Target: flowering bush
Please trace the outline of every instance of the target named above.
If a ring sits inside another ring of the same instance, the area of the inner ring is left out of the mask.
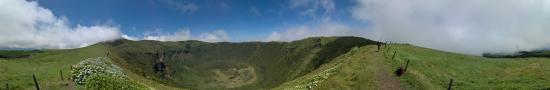
[[[336,73],[337,73],[337,69],[339,68],[341,64],[339,63],[334,66],[324,70],[320,73],[306,80],[306,82],[302,82],[302,83],[297,85],[292,89],[303,90],[309,90],[316,86],[322,82],[327,80],[329,78]]]
[[[114,77],[125,78],[120,68],[110,62],[110,59],[105,57],[98,57],[96,58],[89,58],[83,61],[76,65],[73,65],[72,68],[71,73],[73,81],[80,85],[84,85],[89,76],[97,74],[102,74]]]
[[[100,90],[148,90],[148,88],[142,85],[135,82],[129,80],[125,78],[112,77],[108,75],[102,74],[98,74],[89,76],[86,82],[86,87],[87,89]]]
[[[84,85],[89,89],[113,90],[146,90],[148,89],[144,86],[136,82],[132,81],[120,70],[123,70],[111,62],[109,58],[105,57],[98,57],[96,58],[89,58],[85,60],[84,60],[77,64],[72,66],[71,69],[71,77],[76,84],[80,85]]]

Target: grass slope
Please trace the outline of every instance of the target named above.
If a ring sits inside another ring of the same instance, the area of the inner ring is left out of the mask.
[[[5,89],[5,83],[9,84],[10,90],[35,90],[33,79],[32,81],[32,75],[35,74],[38,82],[41,89],[50,90],[66,90],[81,89],[85,89],[84,86],[76,86],[73,82],[68,80],[70,76],[70,66],[79,63],[79,62],[88,58],[102,57],[107,55],[105,46],[98,44],[87,47],[75,49],[63,50],[43,50],[38,53],[30,53],[26,50],[24,54],[29,54],[33,57],[13,58],[0,58],[0,81],[1,86],[0,90]],[[179,90],[176,88],[160,84],[153,81],[147,80],[142,77],[139,77],[133,73],[126,70],[123,71],[132,79],[150,87],[154,89],[165,90]],[[7,53],[13,55],[12,51],[0,51],[2,54]],[[60,70],[63,72],[64,80],[61,80]]]
[[[70,74],[70,66],[75,64],[87,58],[93,57],[104,56],[105,52],[104,47],[100,45],[94,45],[85,48],[66,50],[45,50],[40,53],[35,53],[30,57],[26,58],[22,58],[4,59],[0,58],[0,79],[2,88],[5,88],[5,84],[9,82],[10,89],[16,89],[14,90],[25,89],[34,89],[34,83],[32,77],[34,73],[41,88],[42,89],[51,90],[62,89],[66,89],[69,81],[66,81]],[[61,80],[60,74],[60,70],[62,70],[65,78],[64,80]]]
[[[464,89],[468,90],[475,89],[487,90],[488,89],[531,89],[550,89],[550,59],[546,58],[504,58],[500,59],[479,57],[439,51],[407,45],[391,45],[389,49],[385,52],[386,58],[386,62],[392,67],[396,68],[405,63],[405,60],[410,60],[410,65],[406,73],[400,79],[406,88],[423,90],[428,89],[441,89],[446,88],[450,80],[451,79],[455,79],[452,88],[460,90]],[[391,60],[391,55],[393,55],[393,51],[397,52],[395,60]]]
[[[341,55],[331,62],[320,67],[321,68],[301,77],[294,80],[285,83],[275,89],[279,90],[292,89],[306,89],[329,90],[361,90],[359,89],[370,90],[376,89],[383,90],[397,90],[402,89],[398,80],[391,72],[391,69],[385,64],[383,54],[382,52],[377,52],[377,47],[374,45],[366,45],[368,46],[359,47],[351,50],[345,54]],[[309,88],[300,88],[305,85],[309,85],[312,83],[316,84]],[[317,76],[321,76],[329,74],[328,78],[323,77],[320,81]],[[335,73],[328,73],[324,71],[330,70],[333,69]]]
[[[500,58],[500,59],[480,57],[440,51],[408,45],[389,45],[383,48],[382,52],[377,52],[376,46],[372,45],[367,45],[351,51],[336,58],[335,60],[322,66],[317,70],[291,81],[285,83],[275,88],[276,90],[285,89],[306,89],[329,90],[360,90],[358,89],[371,90],[375,89],[382,90],[398,90],[402,89],[421,90],[435,90],[446,89],[449,83],[450,79],[455,79],[451,88],[459,90],[500,90],[504,89],[525,90],[550,89],[550,58]],[[407,59],[411,60],[406,73],[400,77],[394,76],[394,71],[399,67],[405,65]],[[324,71],[334,68],[336,73],[328,73]],[[397,52],[394,60],[392,57],[395,50]],[[310,88],[300,88],[304,86],[314,86]],[[318,76],[330,75],[327,77],[318,78]]]
[[[127,68],[138,75],[168,85],[193,89],[267,89],[275,87],[284,82],[289,81],[306,74],[316,69],[320,66],[331,61],[334,58],[346,52],[352,47],[375,43],[366,39],[355,37],[318,37],[290,42],[256,42],[234,43],[223,42],[219,43],[209,43],[197,41],[168,42],[146,41],[134,41],[120,40],[116,42],[109,43],[105,43],[108,47],[114,61],[120,63],[122,67]],[[153,67],[162,58],[167,67],[165,75],[154,72]]]
[[[32,78],[33,72],[36,76],[42,89],[84,89],[80,87],[74,87],[67,81],[61,81],[59,74],[59,70],[63,71],[65,78],[69,77],[69,67],[87,58],[105,56],[109,57],[119,66],[123,67],[125,72],[131,79],[146,85],[151,89],[166,90],[174,90],[182,88],[193,89],[310,89],[326,90],[391,89],[404,89],[421,90],[446,89],[450,79],[454,79],[453,89],[479,90],[492,89],[550,89],[550,58],[487,58],[440,51],[408,45],[386,45],[381,52],[377,52],[376,47],[373,41],[352,37],[323,37],[321,38],[312,38],[291,42],[280,42],[210,43],[195,41],[169,42],[145,41],[134,41],[120,40],[116,42],[102,43],[83,48],[66,50],[44,50],[40,52],[29,52],[13,53],[0,51],[0,54],[5,53],[12,55],[26,55],[31,57],[9,58],[0,58],[0,76],[1,86],[9,82],[11,89],[34,89]],[[161,75],[153,71],[153,66],[162,57],[167,66],[166,75]],[[400,77],[394,76],[393,71],[398,67],[404,65],[407,59],[411,61],[406,73]],[[392,57],[394,50],[397,54],[393,60]]]

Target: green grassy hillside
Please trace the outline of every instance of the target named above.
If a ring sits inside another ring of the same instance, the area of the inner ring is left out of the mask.
[[[1,51],[0,54],[0,58],[8,59],[13,58],[27,58],[32,56],[33,54],[42,52],[43,51],[35,50],[9,50],[5,51]]]
[[[32,54],[32,57],[16,58],[12,58],[8,59],[4,58],[0,58],[0,78],[2,89],[5,89],[5,84],[8,83],[11,89],[19,90],[22,89],[34,89],[34,83],[32,77],[33,74],[35,74],[37,78],[39,84],[42,89],[47,89],[52,90],[69,88],[69,82],[67,79],[69,76],[70,70],[70,66],[76,64],[82,60],[92,57],[105,56],[105,48],[101,45],[95,45],[84,48],[68,50],[44,50],[40,53],[36,53]],[[60,70],[64,73],[65,79],[61,81]]]
[[[168,42],[119,40],[112,42],[106,42],[79,49],[60,50],[22,51],[0,51],[0,55],[13,55],[26,57],[0,58],[0,89],[5,89],[5,83],[9,83],[10,89],[19,90],[30,90],[34,89],[32,74],[36,74],[41,88],[46,90],[73,89],[84,89],[83,85],[79,86],[68,80],[71,65],[75,65],[88,58],[107,57],[111,59],[113,63],[121,67],[123,72],[132,80],[144,85],[150,89],[165,90],[188,89],[245,89],[249,90],[266,89],[285,90],[292,89],[353,90],[368,90],[372,89],[391,90],[407,89],[418,90],[431,90],[446,89],[450,79],[454,80],[452,88],[457,90],[516,89],[523,90],[550,89],[550,58],[487,58],[440,51],[409,45],[395,44],[384,46],[381,51],[378,51],[374,41],[356,37],[316,37],[290,42],[254,42],[232,43],[227,42],[211,43],[195,41]],[[393,73],[397,68],[404,65],[407,60],[411,61],[406,71],[400,78]],[[166,66],[164,72],[155,72],[154,65],[158,64],[161,59]],[[61,81],[60,70],[64,73],[65,79]],[[394,51],[396,57],[392,59]]]
[[[439,51],[407,45],[391,45],[385,54],[386,62],[390,66],[395,68],[405,63],[405,60],[410,60],[410,65],[406,73],[400,79],[404,87],[414,89],[431,89],[446,88],[451,78],[454,79],[453,87],[460,90],[465,89],[519,89],[523,90],[544,89],[550,89],[550,58],[499,58],[501,59],[479,57]],[[394,60],[390,60],[393,54],[392,50],[398,52]]]
[[[321,65],[331,61],[334,58],[346,52],[352,47],[361,46],[368,44],[374,44],[374,42],[366,39],[355,37],[323,37],[319,38],[310,38],[302,40],[290,42],[269,42],[265,43],[259,42],[231,43],[226,42],[216,43],[209,43],[197,41],[168,42],[146,41],[132,41],[122,40],[104,44],[108,46],[110,52],[112,52],[111,57],[118,63],[139,75],[166,84],[183,88],[198,89],[268,89],[290,80],[308,73]],[[166,69],[163,74],[157,73],[153,70],[155,64],[160,62],[161,58],[166,65]]]
[[[447,89],[450,79],[455,79],[451,88],[459,90],[500,90],[504,89],[523,90],[527,90],[550,89],[550,58],[501,58],[499,59],[465,55],[440,51],[408,45],[389,45],[383,48],[382,52],[377,52],[376,46],[372,45],[368,45],[349,52],[338,57],[330,63],[324,65],[320,68],[308,74],[291,81],[285,83],[274,89],[306,89],[337,90],[377,89],[382,90],[410,89],[415,90],[434,90]],[[405,65],[407,59],[411,61],[406,72],[400,78],[393,73],[399,67]],[[396,56],[392,59],[395,50]]]
[[[104,45],[98,44],[83,48],[64,50],[42,50],[38,52],[36,51],[0,51],[0,54],[5,55],[28,55],[31,57],[5,58],[0,58],[0,90],[5,90],[7,83],[11,90],[34,90],[35,88],[32,76],[35,73],[40,89],[47,90],[80,90],[85,89],[84,86],[75,85],[75,83],[69,80],[71,71],[70,67],[88,58],[92,58],[101,57],[107,56],[107,50]],[[124,70],[124,72],[128,74],[129,77],[152,88],[164,90],[174,90],[179,88],[176,88],[156,83],[138,76],[131,72]],[[60,71],[63,72],[63,80],[61,79],[61,75]],[[16,52],[18,53],[11,53]]]

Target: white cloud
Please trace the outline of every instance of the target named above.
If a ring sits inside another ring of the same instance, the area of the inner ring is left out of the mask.
[[[139,38],[131,36],[125,34],[121,36],[121,38],[129,40],[131,40],[135,41],[140,40]]]
[[[330,11],[334,11],[336,7],[335,8],[335,4],[333,0],[291,0],[290,3],[289,7],[292,8],[316,8],[320,7],[324,10],[328,12]]]
[[[214,30],[216,31],[203,33],[197,38],[195,39],[198,40],[209,42],[216,42],[229,41],[229,35],[223,30]]]
[[[121,35],[117,27],[110,25],[84,26],[79,25],[76,27],[70,27],[66,19],[57,17],[49,10],[38,5],[36,1],[16,0],[2,0],[0,3],[0,48],[25,48],[48,49],[60,49],[84,47],[98,42],[110,40],[118,39]]]
[[[177,8],[182,12],[186,13],[190,12],[194,12],[200,8],[194,3],[184,3],[182,4],[176,4]]]
[[[302,15],[309,16],[315,18],[319,17],[319,12],[320,10],[322,14],[321,18],[329,17],[326,15],[331,15],[336,9],[335,2],[332,0],[291,0],[288,6],[291,9],[305,9],[299,13]]]
[[[530,50],[544,48],[550,46],[550,14],[550,1],[546,0],[357,0],[358,4],[351,12],[354,18],[372,23],[371,31],[374,38],[384,40],[409,43],[426,47],[470,54],[474,54],[479,55],[484,52],[513,52],[519,50]]]
[[[272,32],[270,36],[265,40],[268,41],[290,41],[302,39],[309,37],[330,36],[358,36],[362,37],[366,36],[366,32],[362,30],[352,27],[342,23],[336,22],[331,22],[327,21],[322,23],[310,25],[303,25],[291,27],[286,29],[282,31],[278,31]]]
[[[220,42],[229,41],[230,39],[228,34],[223,30],[217,30],[210,32],[204,32],[200,34],[194,36],[191,34],[189,29],[185,28],[186,29],[181,29],[177,32],[171,33],[163,33],[162,31],[158,30],[152,33],[146,33],[144,37],[141,39],[145,40],[149,40],[166,41],[177,41],[194,40],[198,40],[208,42]],[[128,37],[135,40],[139,40],[134,37],[126,36]]]
[[[359,28],[360,27],[346,25],[347,24],[332,20],[331,17],[336,16],[338,13],[335,12],[337,8],[336,8],[334,0],[291,0],[289,6],[290,9],[306,9],[300,13],[303,15],[311,16],[314,19],[308,24],[304,24],[290,27],[285,29],[281,31],[277,31],[270,33],[272,34],[266,38],[265,41],[290,41],[302,39],[309,37],[332,36],[356,36],[363,37],[367,36],[366,31]]]
[[[251,12],[256,16],[264,16],[262,14],[257,8],[253,7],[251,9],[250,7],[250,12]]]
[[[146,34],[146,36],[142,38],[145,40],[150,40],[167,41],[179,41],[190,40],[191,38],[190,32],[189,29],[180,29],[180,31],[173,33],[163,33],[159,30],[156,30],[154,33],[150,34]]]
[[[180,12],[185,13],[192,13],[196,11],[200,8],[199,6],[192,2],[179,2],[176,0],[158,0],[170,6],[174,7],[180,11]]]

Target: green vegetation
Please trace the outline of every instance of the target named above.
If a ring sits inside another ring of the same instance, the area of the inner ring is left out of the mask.
[[[550,89],[550,59],[539,57],[509,58],[489,58],[445,52],[408,45],[392,44],[383,47],[381,51],[377,50],[376,42],[358,37],[316,37],[290,42],[254,42],[232,43],[228,42],[210,43],[198,41],[165,42],[151,41],[137,41],[121,40],[101,43],[83,48],[66,50],[16,51],[0,51],[0,55],[30,55],[29,57],[17,58],[0,58],[0,84],[9,83],[11,89],[17,90],[24,89],[34,89],[32,74],[36,74],[41,89],[49,90],[68,89],[130,89],[134,90],[139,89],[173,90],[180,89],[243,89],[247,90],[268,89],[285,89],[350,90],[367,89],[395,90],[404,89],[421,90],[446,89],[450,79],[454,79],[452,88],[460,90],[484,89]],[[406,71],[401,77],[394,76],[394,71],[405,64],[408,59],[410,63]],[[163,62],[166,66],[163,72],[155,71],[154,65]],[[76,65],[73,80],[85,85],[79,85],[68,79],[71,75],[71,65]],[[62,71],[65,78],[61,80],[60,71]],[[81,73],[87,71],[101,74]],[[392,60],[394,51],[398,53]]]
[[[99,74],[95,75],[91,75],[86,81],[85,87],[88,89],[101,90],[149,90],[149,88],[134,81],[129,80],[127,77],[114,77],[110,75],[102,74]]]
[[[302,89],[310,89],[333,90],[342,90],[365,89],[369,90],[373,89],[390,90],[401,89],[398,87],[392,87],[387,85],[396,84],[400,83],[394,78],[389,70],[383,61],[382,53],[376,52],[376,45],[368,45],[358,48],[354,48],[345,54],[343,54],[330,62],[320,67],[321,68],[310,73],[294,80],[285,83],[274,89],[285,89],[292,88],[296,89],[295,86],[301,86],[305,83],[310,83],[312,79],[314,80],[317,78],[314,76],[324,75],[326,70],[333,70],[337,73],[330,74],[329,78],[323,78],[320,83],[317,83],[316,87],[306,88],[299,88]]]
[[[291,42],[269,42],[265,43],[259,42],[231,43],[226,42],[216,43],[209,43],[197,41],[168,42],[148,41],[133,41],[121,40],[109,43],[104,43],[112,53],[110,55],[114,62],[121,64],[121,67],[126,68],[139,75],[158,82],[178,87],[195,89],[267,89],[275,87],[287,81],[289,81],[315,70],[320,66],[331,61],[334,58],[348,51],[353,47],[369,44],[374,44],[374,42],[366,39],[355,37],[317,37]],[[153,70],[153,66],[162,59],[167,68],[164,73],[158,73]]]
[[[81,85],[85,85],[87,89],[91,89],[112,90],[147,90],[148,88],[136,82],[129,79],[122,71],[122,69],[115,65],[111,63],[109,58],[103,57],[99,57],[95,58],[89,58],[83,61],[82,61],[78,64],[72,66],[71,74],[73,81],[77,84]]]
[[[502,58],[498,59],[478,57],[440,51],[407,45],[391,45],[386,53],[386,62],[392,67],[396,68],[401,65],[404,65],[407,59],[411,62],[405,74],[399,79],[406,88],[423,90],[428,89],[439,89],[446,88],[451,78],[454,79],[453,88],[461,90],[478,89],[486,90],[489,89],[518,89],[523,90],[527,89],[531,90],[538,89],[550,89],[550,59],[546,58]],[[391,60],[392,51],[398,51],[395,60]]]
[[[104,57],[99,57],[95,58],[89,58],[85,60],[84,60],[77,64],[72,66],[71,69],[71,77],[74,81],[76,83],[82,85],[86,84],[86,80],[88,80],[88,76],[89,77],[93,75],[103,75],[120,78],[125,78],[125,75],[124,75],[119,67],[111,63],[109,58]]]
[[[324,69],[322,72],[312,72],[312,74],[309,74],[299,78],[290,82],[288,82],[279,87],[273,89],[280,90],[278,89],[291,90],[295,89],[302,90],[311,89],[318,86],[321,83],[325,81],[333,75],[338,72],[337,69],[342,65],[339,63],[334,65],[332,64],[328,66],[319,69]],[[328,69],[325,69],[326,67]]]
[[[338,65],[332,66],[332,67],[327,69],[323,71],[319,74],[317,74],[307,80],[305,81],[307,82],[302,82],[299,84],[293,87],[295,88],[292,89],[312,89],[314,87],[318,86],[318,84],[323,82],[325,81],[331,76],[336,73],[337,73],[337,68],[340,67],[341,64],[336,64]]]
[[[10,50],[8,51],[1,51],[0,54],[0,58],[5,58],[9,59],[14,58],[24,58],[31,57],[33,54],[42,52],[43,51],[35,50]]]
[[[41,89],[50,90],[62,89],[73,88],[80,88],[78,87],[73,87],[68,79],[71,65],[77,64],[79,62],[87,58],[94,57],[105,56],[105,50],[103,46],[99,45],[95,45],[84,48],[67,50],[44,50],[40,53],[34,53],[32,57],[26,58],[0,58],[0,84],[4,85],[9,82],[10,90],[30,89],[34,89],[34,83],[32,79],[32,75],[35,74]],[[65,78],[61,80],[60,70],[62,71]]]
[[[315,82],[315,75],[323,75],[322,71],[337,64],[341,64],[334,75],[332,75],[327,79],[322,79],[320,83],[316,83],[316,87],[310,89],[333,90],[362,89],[373,89],[390,90],[401,89],[424,90],[431,90],[446,89],[449,83],[450,79],[455,79],[451,88],[460,90],[465,89],[465,90],[480,89],[484,90],[489,89],[514,89],[525,90],[550,89],[550,58],[488,58],[445,52],[408,45],[391,45],[383,48],[382,52],[376,52],[376,46],[372,45],[363,46],[357,50],[353,50],[340,56],[331,62],[324,65],[319,69],[301,77],[283,84],[275,89],[280,89],[291,88],[298,86],[308,85],[307,83]],[[403,76],[398,77],[393,73],[399,66],[404,66],[407,60],[411,60],[407,70]],[[392,59],[393,51],[397,52],[395,59]],[[309,88],[299,88],[303,90]]]
[[[543,57],[550,58],[550,50],[538,50],[534,51],[521,51],[514,54],[506,54],[490,53],[485,53],[482,55],[483,57],[494,58],[520,58],[537,57]]]

